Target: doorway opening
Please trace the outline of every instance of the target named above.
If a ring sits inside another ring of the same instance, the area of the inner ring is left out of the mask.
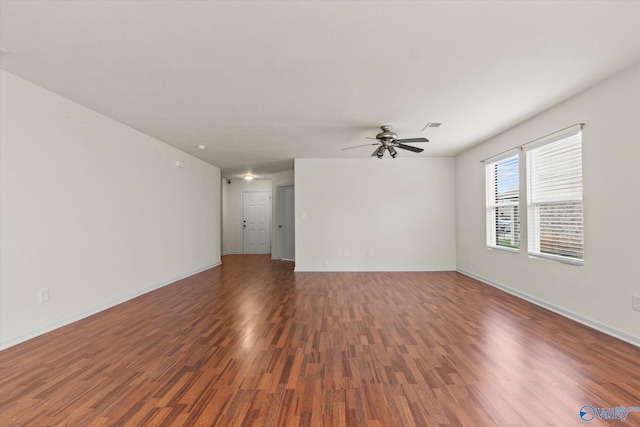
[[[279,186],[276,189],[276,248],[277,254],[274,254],[274,258],[293,261],[295,260],[295,201],[294,184]]]

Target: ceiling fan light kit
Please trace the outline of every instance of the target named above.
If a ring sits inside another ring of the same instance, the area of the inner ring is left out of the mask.
[[[397,133],[393,132],[391,125],[381,126],[382,132],[378,133],[375,138],[378,142],[374,143],[345,148],[343,150],[351,149],[365,146],[378,145],[379,147],[373,152],[372,157],[376,156],[379,160],[383,158],[385,150],[388,151],[392,158],[396,158],[399,154],[395,148],[399,148],[418,153],[425,151],[421,148],[415,147],[403,144],[407,142],[412,143],[420,143],[429,142],[429,140],[425,138],[398,139]]]

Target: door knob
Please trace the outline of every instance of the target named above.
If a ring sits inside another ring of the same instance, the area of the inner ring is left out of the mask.
[[[278,228],[282,228],[282,225],[278,225]]]

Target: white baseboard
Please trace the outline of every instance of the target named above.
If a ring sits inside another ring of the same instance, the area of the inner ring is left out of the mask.
[[[217,266],[221,265],[221,261],[174,278],[168,281],[162,282],[140,290],[128,295],[109,302],[75,314],[66,318],[57,321],[4,341],[0,342],[0,351],[16,345],[57,329],[78,321],[145,294],[201,272]]]
[[[562,308],[556,306],[550,303],[509,287],[492,281],[460,269],[456,270],[465,275],[520,298],[565,317],[589,327],[638,347],[640,347],[640,337],[636,337],[611,327]]]
[[[456,271],[456,267],[451,267],[352,267],[330,268],[318,268],[314,267],[308,268],[301,268],[297,267],[293,270],[296,272],[425,272],[448,271]]]

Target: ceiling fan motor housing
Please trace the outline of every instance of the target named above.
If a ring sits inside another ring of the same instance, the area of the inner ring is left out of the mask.
[[[398,137],[397,133],[393,132],[392,130],[392,126],[390,125],[386,125],[381,127],[381,128],[383,132],[380,133],[376,135],[376,139],[380,140],[380,141],[389,143],[394,141],[399,138]]]

